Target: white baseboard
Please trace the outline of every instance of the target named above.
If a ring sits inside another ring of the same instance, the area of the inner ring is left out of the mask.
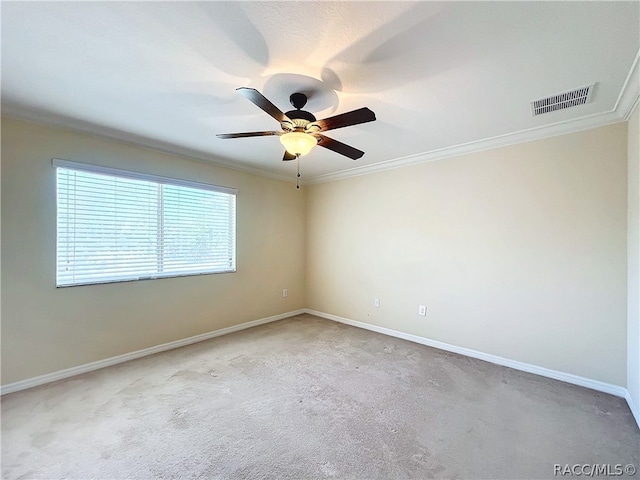
[[[143,357],[192,344],[238,331],[305,313],[305,309],[301,309],[244,323],[202,334],[129,353],[66,369],[1,386],[0,396],[78,375]]]
[[[640,428],[640,411],[635,403],[632,398],[628,390],[626,390],[626,393],[624,397],[634,417],[639,428]]]
[[[626,388],[619,386],[571,374],[513,360],[462,347],[457,346],[415,335],[394,330],[309,309],[304,309],[305,313],[364,329],[414,342],[428,346],[478,359],[499,365],[558,380],[616,396],[624,398],[639,428],[640,428],[640,411]]]
[[[428,346],[482,360],[499,365],[504,366],[577,385],[624,398],[627,402],[636,422],[640,429],[640,411],[626,388],[559,371],[549,369],[489,354],[402,332],[309,309],[298,310],[256,320],[171,342],[67,369],[0,386],[0,396],[60,380],[143,357],[203,341],[220,336],[305,313],[311,314],[323,318]]]
[[[314,310],[306,309],[304,312],[320,317],[383,334],[403,339],[428,346],[482,360],[495,364],[577,385],[624,398],[628,398],[628,390],[623,387],[579,376],[505,358],[462,347],[457,346],[415,335],[402,332],[361,322]],[[634,413],[637,421],[638,416]]]

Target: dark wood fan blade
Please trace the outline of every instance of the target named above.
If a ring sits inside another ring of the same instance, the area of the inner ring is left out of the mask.
[[[375,113],[364,106],[363,108],[323,119],[312,123],[313,125],[317,125],[324,131],[335,129],[358,124],[374,121],[376,120]]]
[[[236,90],[250,101],[281,123],[285,122],[292,123],[290,119],[279,109],[258,91],[252,88],[241,87]]]
[[[288,161],[295,160],[296,158],[296,156],[292,154],[290,154],[286,149],[284,153],[283,161]]]
[[[361,158],[364,154],[364,152],[357,149],[348,145],[333,139],[320,134],[313,135],[318,139],[318,145],[350,158],[354,160]]]
[[[264,131],[260,132],[251,132],[237,133],[219,134],[215,135],[219,138],[227,139],[230,138],[242,138],[249,137],[270,136],[279,135],[283,132],[275,131]]]

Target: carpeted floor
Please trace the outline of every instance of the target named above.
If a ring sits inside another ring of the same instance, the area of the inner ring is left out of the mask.
[[[554,465],[593,464],[640,464],[640,434],[623,399],[306,315],[302,315],[32,389],[2,397],[2,478],[141,479],[197,478],[218,479],[300,479],[323,478],[367,479],[488,478],[554,478]]]

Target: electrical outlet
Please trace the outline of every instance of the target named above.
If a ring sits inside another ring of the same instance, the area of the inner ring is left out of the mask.
[[[419,308],[418,314],[421,316],[426,316],[426,313],[427,307],[423,305],[420,305]]]
[[[374,305],[376,308],[380,308],[380,299],[378,298],[377,297],[374,301]]]
[[[283,298],[288,296],[288,292],[287,289],[283,289],[282,294]]]

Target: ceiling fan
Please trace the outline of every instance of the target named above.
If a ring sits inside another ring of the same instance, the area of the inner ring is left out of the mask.
[[[302,93],[293,93],[290,97],[290,104],[296,109],[284,113],[259,92],[253,88],[241,87],[237,91],[280,123],[282,130],[223,134],[216,134],[220,138],[239,138],[265,136],[280,136],[281,143],[285,146],[284,161],[294,160],[310,152],[313,147],[318,145],[355,160],[363,156],[364,152],[348,145],[323,135],[325,131],[368,122],[376,120],[374,112],[365,107],[345,113],[319,120],[312,114],[302,109],[307,101],[307,96]]]

